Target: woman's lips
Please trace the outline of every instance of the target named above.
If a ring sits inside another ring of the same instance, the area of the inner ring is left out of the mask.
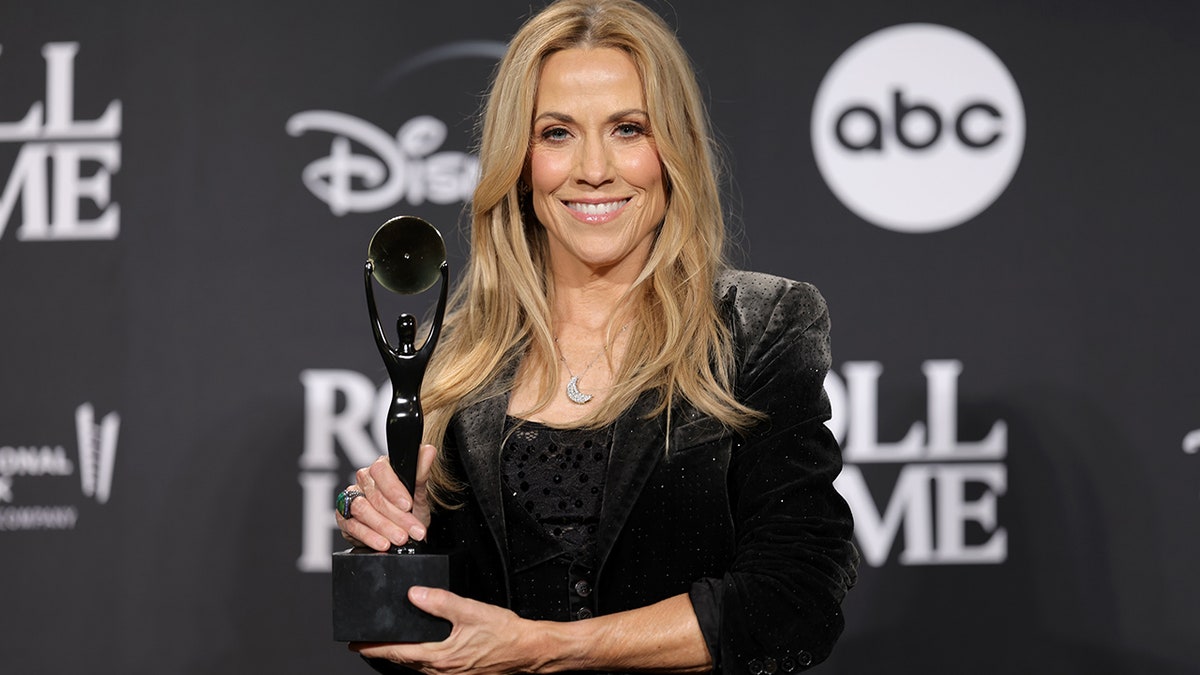
[[[607,221],[614,217],[630,202],[629,198],[610,201],[598,202],[564,201],[565,206],[578,218],[590,223]]]

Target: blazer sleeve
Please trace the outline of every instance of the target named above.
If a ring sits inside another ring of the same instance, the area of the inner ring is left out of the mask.
[[[846,503],[832,486],[841,468],[840,448],[824,423],[830,417],[830,405],[822,384],[830,366],[829,319],[824,299],[813,286],[771,278],[771,284],[758,280],[752,289],[732,287],[723,300],[732,309],[739,370],[734,394],[746,405],[765,414],[766,418],[735,439],[728,476],[731,512],[734,520],[736,543],[732,565],[721,579],[705,579],[693,585],[691,596],[719,673],[765,675],[801,671],[826,659],[843,628],[842,599],[855,580],[858,554],[852,543],[852,517]]]

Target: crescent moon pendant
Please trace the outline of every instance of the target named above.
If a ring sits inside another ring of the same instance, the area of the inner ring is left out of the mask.
[[[569,381],[566,387],[566,394],[571,401],[577,404],[585,404],[591,400],[594,396],[583,393],[577,388],[578,376],[572,376]]]

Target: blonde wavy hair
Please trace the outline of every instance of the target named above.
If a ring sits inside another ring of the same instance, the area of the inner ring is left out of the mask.
[[[732,346],[730,333],[719,317],[714,296],[714,279],[724,264],[725,226],[720,202],[717,161],[704,104],[691,64],[671,29],[658,15],[632,0],[559,0],[532,17],[515,35],[497,69],[483,116],[480,144],[481,177],[472,201],[471,258],[452,299],[443,334],[421,393],[426,414],[425,441],[441,447],[452,414],[468,405],[510,391],[514,383],[500,376],[514,359],[530,358],[541,365],[541,399],[530,415],[550,402],[559,380],[549,297],[551,288],[546,234],[518,186],[528,157],[539,76],[546,59],[557,51],[574,48],[616,48],[631,56],[641,78],[648,109],[650,133],[656,143],[667,184],[667,209],[644,267],[621,304],[632,309],[628,346],[606,400],[581,422],[590,427],[609,425],[646,390],[658,393],[654,416],[670,409],[678,397],[736,430],[750,425],[759,415],[734,399],[731,392]],[[435,502],[444,505],[456,489],[440,462],[435,462],[429,488]],[[611,320],[606,339],[615,338]]]

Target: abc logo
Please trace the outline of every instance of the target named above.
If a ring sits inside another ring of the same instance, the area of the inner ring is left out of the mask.
[[[960,225],[989,207],[1009,184],[1023,153],[1025,130],[1024,108],[1017,86],[1001,61],[983,44],[960,31],[934,24],[906,24],[883,29],[857,42],[834,63],[817,91],[812,119],[812,141],[817,165],[828,186],[846,207],[870,223],[900,232],[932,232]]]

